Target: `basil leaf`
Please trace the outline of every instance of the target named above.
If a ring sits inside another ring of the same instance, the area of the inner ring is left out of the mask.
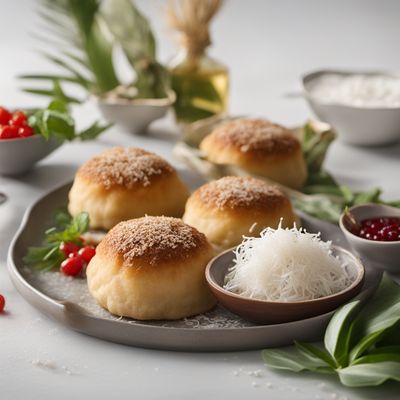
[[[325,372],[327,365],[325,362],[317,358],[313,359],[307,357],[300,353],[297,353],[290,349],[284,350],[268,349],[262,350],[262,357],[267,366],[277,369],[293,371],[294,372],[298,372],[306,370],[314,371],[318,371]]]
[[[334,359],[338,365],[343,367],[348,365],[348,355],[352,331],[351,327],[355,312],[357,312],[361,303],[360,299],[346,304],[337,311],[335,313],[331,319],[326,330],[324,338],[324,343],[325,347],[329,353]]]
[[[342,369],[337,370],[341,383],[350,387],[373,386],[377,386],[390,379],[400,381],[400,362],[390,361],[384,361],[380,362],[366,363],[356,365],[352,365]]]
[[[400,321],[400,287],[397,283],[390,279],[385,272],[378,288],[372,297],[363,308],[353,323],[353,328],[354,334],[358,341],[351,351],[350,359],[354,360],[364,353],[370,347],[384,336],[386,331],[396,326]]]

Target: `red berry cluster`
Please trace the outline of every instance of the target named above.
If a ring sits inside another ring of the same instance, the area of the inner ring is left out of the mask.
[[[60,270],[66,275],[71,276],[75,276],[79,275],[83,273],[87,265],[94,256],[96,252],[95,248],[91,246],[84,246],[82,242],[78,244],[71,242],[62,242],[60,246],[60,251],[65,255],[66,259],[61,263]]]
[[[2,313],[4,309],[5,305],[5,300],[4,296],[0,294],[0,313]]]
[[[28,137],[34,135],[33,129],[28,125],[27,120],[27,115],[21,111],[11,112],[5,108],[0,107],[0,139],[8,139],[23,138]]]
[[[394,217],[381,217],[379,218],[366,219],[361,221],[361,229],[356,233],[359,237],[371,240],[378,241],[400,241],[400,218]]]

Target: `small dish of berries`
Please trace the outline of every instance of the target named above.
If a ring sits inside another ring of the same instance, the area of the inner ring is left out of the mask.
[[[28,122],[28,116],[25,112],[21,111],[15,111],[13,112],[3,107],[0,107],[0,140],[21,139],[29,137],[34,135],[35,133],[33,129]]]

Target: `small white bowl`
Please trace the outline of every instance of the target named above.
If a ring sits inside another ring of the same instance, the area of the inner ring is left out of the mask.
[[[6,175],[10,176],[17,175],[27,172],[33,167],[35,163],[44,158],[60,146],[63,143],[54,138],[46,140],[40,135],[34,135],[26,138],[6,139],[0,139],[0,175]]]
[[[357,252],[362,259],[372,262],[371,266],[395,273],[400,273],[400,240],[389,242],[368,240],[360,237],[352,233],[344,218],[344,213],[340,216],[339,224],[341,229],[352,248]],[[365,204],[363,205],[353,206],[350,211],[358,221],[365,219],[381,217],[400,217],[400,209],[382,204]]]
[[[368,71],[370,72],[335,70],[320,70],[304,75],[302,79],[304,96],[311,108],[320,119],[332,125],[337,131],[339,140],[354,145],[369,146],[386,145],[400,140],[400,107],[360,107],[352,106],[331,102],[325,102],[320,99],[313,96],[310,91],[310,86],[311,82],[322,75],[327,74],[352,75],[353,74],[374,75],[378,74],[399,78],[394,74],[388,72]]]
[[[154,99],[115,100],[92,95],[91,98],[97,106],[103,117],[107,120],[116,124],[123,128],[123,129],[132,133],[143,133],[147,128],[149,124],[155,120],[163,117],[175,100],[175,92],[170,92],[167,98]]]

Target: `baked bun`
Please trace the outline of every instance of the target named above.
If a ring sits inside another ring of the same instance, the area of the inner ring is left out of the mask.
[[[207,236],[210,242],[221,250],[238,245],[242,240],[244,236],[256,236],[266,227],[277,228],[282,217],[282,227],[292,227],[298,220],[286,195],[277,188],[268,184],[261,180],[250,177],[225,177],[203,185],[192,194],[187,202],[183,218],[184,222],[196,228]]]
[[[254,174],[266,177],[292,188],[301,188],[306,180],[306,167],[300,143],[291,130],[279,125],[260,119],[239,119],[224,123],[218,126],[207,136],[203,140],[200,145],[200,149],[204,152],[208,160],[221,164],[230,164],[238,166]]]
[[[78,170],[72,187],[69,194],[69,211],[73,216],[83,211],[89,212],[91,228],[108,230],[121,221],[148,215],[161,215],[181,217],[184,210],[185,203],[189,195],[189,190],[180,179],[172,166],[166,161],[157,155],[139,148],[125,148],[117,147],[105,151],[86,162]]]
[[[179,219],[167,217],[144,217],[122,222],[109,231],[96,250],[96,254],[90,262],[87,269],[87,279],[89,291],[101,306],[114,314],[141,320],[173,320],[205,312],[214,306],[216,301],[207,286],[204,273],[207,262],[214,256],[214,251],[204,235],[191,226],[185,224]]]

